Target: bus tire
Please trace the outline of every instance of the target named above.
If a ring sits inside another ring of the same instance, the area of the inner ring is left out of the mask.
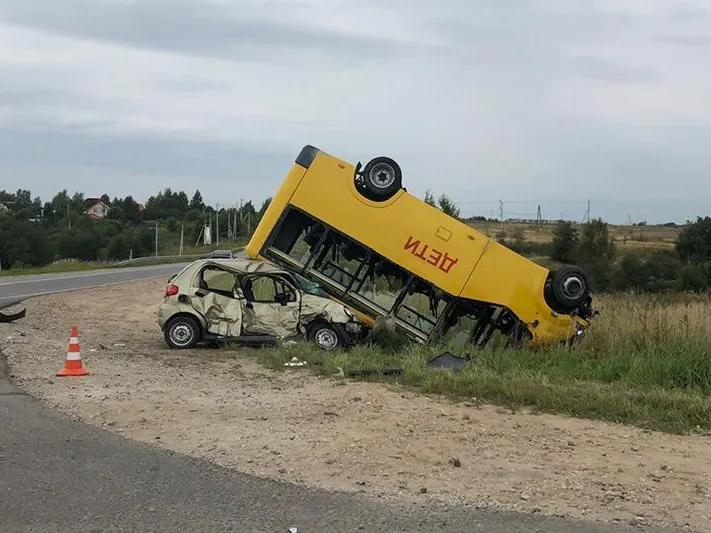
[[[562,307],[569,310],[573,310],[585,304],[589,297],[589,281],[585,271],[580,267],[573,265],[564,265],[553,273],[550,285],[550,289],[554,300]]]
[[[381,156],[373,159],[368,162],[363,169],[362,174],[363,183],[372,200],[379,201],[383,201],[388,199],[393,196],[396,192],[402,188],[402,174],[400,166],[392,158]]]

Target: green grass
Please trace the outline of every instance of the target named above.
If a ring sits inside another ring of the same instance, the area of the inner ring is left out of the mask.
[[[67,260],[58,262],[42,267],[32,267],[8,269],[3,268],[0,272],[0,277],[12,276],[78,272],[97,269],[114,268],[119,261],[106,261],[86,262],[79,260]],[[157,265],[162,264],[175,263],[194,260],[180,257],[168,259],[164,256],[178,255],[179,248],[168,247],[167,251],[162,249],[159,256],[146,256],[145,261],[135,264],[129,264],[125,267]],[[228,249],[235,250],[245,245],[244,240],[223,242],[219,247],[215,246],[184,246],[183,255],[188,256],[209,253],[216,249]]]
[[[114,263],[102,262],[91,262],[74,261],[70,262],[62,262],[49,265],[42,267],[30,267],[18,269],[3,269],[0,273],[0,277],[24,275],[30,275],[56,273],[66,273],[108,268],[112,267]]]
[[[528,408],[537,411],[630,424],[649,429],[680,433],[711,430],[711,320],[711,302],[703,298],[681,295],[665,298],[649,296],[620,295],[599,297],[602,312],[584,340],[576,347],[560,347],[536,351],[499,349],[475,352],[473,361],[457,372],[430,369],[425,366],[428,360],[442,352],[443,348],[411,345],[395,352],[372,345],[365,345],[346,352],[324,353],[303,342],[287,349],[268,349],[257,352],[263,363],[274,369],[284,369],[283,363],[293,357],[309,361],[308,369],[324,375],[333,375],[339,366],[345,371],[361,369],[405,368],[399,377],[368,377],[382,381],[397,379],[398,383],[424,393],[438,394],[456,400],[496,403],[512,409]]]

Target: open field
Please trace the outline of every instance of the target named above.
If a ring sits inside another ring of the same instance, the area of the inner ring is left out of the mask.
[[[656,303],[652,298],[620,297],[605,299],[604,312],[580,353],[484,355],[477,370],[462,377],[419,369],[414,362],[402,379],[386,384],[342,380],[328,375],[335,366],[371,365],[373,351],[366,349],[328,361],[314,374],[309,367],[272,370],[264,367],[295,356],[317,358],[313,351],[299,344],[280,350],[223,349],[167,350],[155,323],[154,310],[166,283],[159,279],[26,301],[28,317],[17,323],[0,325],[0,346],[8,356],[15,383],[47,403],[88,422],[145,442],[208,459],[236,470],[306,485],[424,503],[433,500],[611,521],[671,525],[699,532],[711,530],[711,449],[707,435],[677,435],[608,422],[512,410],[487,403],[490,399],[507,406],[514,401],[494,394],[498,390],[540,399],[540,410],[567,411],[541,399],[564,399],[577,391],[593,391],[586,397],[591,406],[609,396],[615,409],[627,405],[640,425],[666,419],[673,427],[693,414],[691,396],[704,403],[703,355],[711,327],[705,321],[709,305],[700,299]],[[54,378],[63,364],[71,324],[79,326],[83,360],[92,375],[79,379]],[[453,387],[458,399],[414,393],[411,385],[437,393]],[[665,417],[640,408],[658,405]],[[591,409],[579,415],[602,416]],[[411,382],[419,371],[420,383]],[[416,350],[404,358],[415,359]]]
[[[622,248],[672,249],[679,232],[680,228],[660,226],[636,226],[608,225],[610,234],[616,245]],[[555,225],[539,225],[528,223],[517,223],[507,222],[502,225],[500,222],[477,222],[470,224],[476,229],[492,237],[496,236],[503,229],[509,239],[518,232],[522,232],[526,242],[543,243],[551,242]],[[573,225],[580,231],[580,224]]]

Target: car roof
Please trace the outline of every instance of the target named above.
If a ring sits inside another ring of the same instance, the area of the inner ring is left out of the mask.
[[[195,264],[201,266],[204,264],[213,264],[226,267],[232,270],[245,273],[257,272],[264,273],[276,273],[287,274],[289,272],[274,264],[264,260],[240,257],[238,258],[210,258],[197,260]]]

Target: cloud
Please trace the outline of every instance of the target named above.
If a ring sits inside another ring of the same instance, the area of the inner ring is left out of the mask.
[[[32,2],[0,2],[0,166],[6,187],[32,186],[33,193],[50,196],[62,188],[145,197],[163,187],[200,189],[207,199],[222,201],[226,195],[258,201],[274,191],[300,147],[308,142],[350,160],[366,160],[375,155],[390,155],[401,161],[408,190],[421,196],[427,188],[456,197],[466,213],[498,211],[498,199],[529,198],[534,214],[536,203],[550,200],[576,216],[590,197],[612,221],[625,221],[631,207],[646,219],[695,216],[699,212],[680,213],[679,204],[692,190],[701,211],[711,199],[711,189],[699,187],[711,167],[706,141],[711,130],[711,74],[706,67],[711,18],[704,2],[677,4],[661,0],[628,1],[486,0],[394,0],[390,2],[330,0],[275,1],[179,0],[36,0]]]
[[[382,35],[357,30],[355,26],[328,27],[316,23],[322,10],[318,5],[286,2],[255,2],[245,1],[234,3],[192,0],[114,1],[65,0],[60,2],[10,2],[4,16],[10,24],[72,38],[92,40],[135,48],[177,53],[192,56],[240,61],[261,60],[274,60],[285,54],[292,60],[304,59],[313,51],[326,52],[341,59],[362,61],[396,53],[407,43],[412,49],[422,45],[418,40],[407,41],[405,36],[389,33]],[[330,11],[349,13],[335,2]]]

